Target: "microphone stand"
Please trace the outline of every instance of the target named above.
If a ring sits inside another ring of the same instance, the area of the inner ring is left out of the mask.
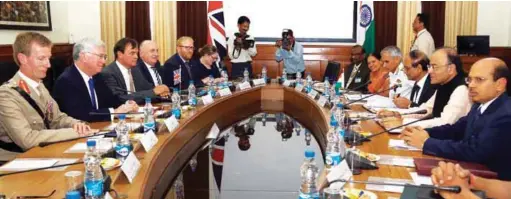
[[[353,183],[360,184],[381,185],[388,186],[411,187],[424,189],[422,188],[431,189],[442,191],[445,191],[453,193],[460,193],[461,191],[461,187],[459,186],[445,186],[429,185],[421,184],[423,185],[405,184],[390,183],[380,182],[362,181],[350,180],[338,179],[328,183],[328,185],[329,185],[336,182]]]
[[[18,171],[7,173],[0,174],[0,177],[16,174],[29,172],[42,170],[49,169],[58,168],[68,166],[80,164],[84,163],[83,161],[79,161],[77,162],[65,164],[54,165],[52,166],[38,168],[26,170]]]
[[[410,122],[396,127],[391,128],[387,130],[382,131],[378,133],[365,137],[365,139],[369,139],[375,137],[384,133],[389,132],[393,130],[401,128],[424,120],[430,119],[429,117],[425,117],[420,119],[419,119],[415,121]],[[359,144],[359,142],[353,142],[355,143],[351,143],[354,145]]]
[[[402,85],[399,84],[395,85],[387,89],[383,90],[380,91],[367,96],[361,98],[350,102],[344,105],[345,106],[347,106],[357,102],[359,102],[370,97],[377,95],[382,93],[396,88],[401,87],[401,86]]]

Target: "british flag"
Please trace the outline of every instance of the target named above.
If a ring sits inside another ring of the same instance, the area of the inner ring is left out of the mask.
[[[223,6],[223,1],[208,1],[207,18],[208,16],[208,34],[207,43],[211,45],[216,46],[220,59],[217,61],[220,61],[227,55],[225,27],[224,19]]]
[[[181,83],[181,68],[177,70],[175,70],[173,71],[173,75],[174,85],[176,85],[180,83]]]
[[[222,175],[223,171],[224,153],[225,142],[226,142],[224,135],[221,138],[216,141],[213,145],[211,153],[211,162],[213,177],[214,181],[213,184],[216,185],[215,190],[218,190],[218,193],[222,192],[221,191]],[[220,198],[218,197],[210,197],[213,198]]]

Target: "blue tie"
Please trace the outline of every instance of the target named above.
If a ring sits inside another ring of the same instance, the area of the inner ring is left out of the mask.
[[[96,102],[95,91],[94,82],[92,78],[90,78],[88,82],[89,88],[91,99],[92,105],[94,110],[98,109],[97,108]]]

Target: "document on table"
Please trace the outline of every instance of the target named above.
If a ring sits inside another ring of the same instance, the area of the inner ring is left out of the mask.
[[[380,160],[378,160],[378,164],[385,165],[401,166],[408,167],[415,167],[415,165],[413,159],[414,158],[403,156],[384,155],[378,155],[380,156]]]
[[[406,150],[413,151],[421,151],[420,149],[416,148],[405,143],[405,141],[403,140],[390,139],[389,142],[389,146],[390,148]]]
[[[402,193],[404,189],[404,186],[381,185],[368,184],[367,183],[366,188],[367,190],[397,193]],[[385,183],[400,184],[404,185],[405,184],[413,184],[413,181],[405,179],[389,178],[385,178],[370,176],[367,181],[374,182]]]
[[[372,94],[346,94],[345,96],[347,100],[352,101],[359,100]]]
[[[97,148],[100,153],[105,153],[109,151],[109,150],[113,148],[113,138],[101,138],[97,139],[94,140],[96,140]],[[77,143],[65,151],[64,153],[85,153],[87,149],[87,146],[85,142],[79,142],[81,143]]]
[[[392,99],[385,97],[377,95],[365,99],[367,100],[367,102],[364,106],[367,108],[396,108],[396,106],[393,102]]]
[[[410,172],[410,174],[415,184],[418,185],[424,184],[425,185],[433,185],[432,182],[431,177],[429,176],[422,176],[417,174],[419,173],[415,172]]]
[[[384,109],[390,111],[399,112],[401,114],[408,114],[415,113],[420,111],[427,110],[419,107],[415,107],[406,109],[396,108],[388,108],[374,107],[376,108],[372,108],[371,111],[377,112]]]
[[[16,158],[10,162],[0,167],[0,171],[20,171],[34,169],[48,167],[53,166],[60,160],[54,159],[33,158]]]

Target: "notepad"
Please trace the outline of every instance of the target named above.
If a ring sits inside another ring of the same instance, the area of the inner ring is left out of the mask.
[[[413,158],[404,156],[383,155],[382,155],[378,155],[380,156],[380,160],[378,160],[378,164],[385,165],[401,166],[408,167],[415,167],[415,166]]]
[[[420,149],[416,148],[405,143],[405,141],[403,140],[390,139],[389,142],[389,146],[390,148],[406,150],[413,151],[421,151]]]
[[[433,185],[432,182],[431,177],[429,176],[421,176],[417,174],[419,173],[415,172],[410,172],[410,174],[415,184],[418,185],[424,184],[425,185]]]
[[[12,161],[0,167],[0,171],[20,171],[34,169],[48,167],[55,165],[58,161],[57,159],[51,159],[31,158],[17,158]]]

